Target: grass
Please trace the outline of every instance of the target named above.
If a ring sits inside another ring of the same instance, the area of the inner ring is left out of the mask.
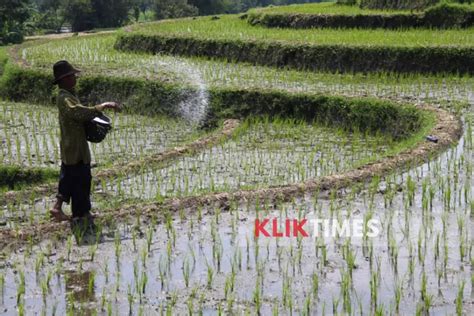
[[[474,28],[447,30],[415,29],[389,31],[381,29],[370,30],[362,29],[345,30],[337,29],[303,30],[281,29],[270,29],[258,26],[251,26],[245,21],[234,15],[223,15],[216,21],[208,17],[190,18],[174,20],[169,20],[141,25],[132,26],[133,33],[158,36],[205,39],[236,41],[280,42],[290,44],[321,45],[379,46],[390,47],[402,46],[407,47],[446,47],[450,46],[463,47],[472,47],[474,42]]]
[[[38,183],[51,181],[57,179],[60,173],[56,170],[47,168],[29,168],[25,169],[20,166],[10,165],[0,165],[0,192],[11,190],[20,190],[24,188]]]
[[[376,15],[402,14],[409,14],[410,10],[390,10],[368,9],[362,9],[357,5],[343,5],[332,2],[324,2],[320,3],[295,4],[282,6],[274,6],[248,10],[249,13],[257,12],[268,13],[287,13],[310,14],[345,15],[355,15],[359,14]]]

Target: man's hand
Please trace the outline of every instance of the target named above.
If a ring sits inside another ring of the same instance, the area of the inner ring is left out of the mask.
[[[116,102],[105,102],[97,106],[102,112],[105,109],[112,109],[117,112],[120,112],[121,110],[122,109],[120,104]]]

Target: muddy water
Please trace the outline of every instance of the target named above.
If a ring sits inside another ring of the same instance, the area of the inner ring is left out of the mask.
[[[25,295],[20,295],[19,303],[27,312],[38,311],[64,313],[71,310],[76,314],[97,310],[99,314],[112,314],[169,312],[173,314],[185,314],[190,310],[208,315],[215,314],[220,308],[227,313],[257,312],[257,301],[264,316],[277,308],[281,314],[303,313],[307,298],[311,314],[354,313],[370,314],[377,310],[384,314],[396,314],[395,292],[398,284],[400,291],[399,315],[413,314],[429,301],[429,314],[456,314],[456,299],[462,302],[462,314],[469,314],[474,311],[471,258],[474,179],[472,175],[473,153],[472,113],[466,116],[465,133],[459,144],[429,163],[399,175],[394,175],[360,192],[347,190],[342,198],[328,196],[309,196],[291,203],[269,206],[261,205],[256,212],[255,201],[237,205],[224,213],[214,209],[194,210],[172,215],[167,222],[154,224],[140,221],[109,228],[104,231],[104,240],[98,244],[96,252],[93,245],[72,246],[68,255],[68,241],[45,241],[40,245],[5,257],[0,272],[5,282],[0,308],[8,315],[17,313],[17,297],[24,272]],[[362,219],[371,213],[371,219],[380,220],[380,234],[375,238],[345,237],[295,238],[253,238],[255,218],[339,218]],[[376,298],[371,298],[371,279],[375,280]],[[43,296],[42,286],[50,274],[50,279]],[[355,257],[354,265],[349,264],[349,253]],[[232,268],[236,274],[231,288]],[[315,274],[318,280],[318,291],[314,285]],[[353,268],[352,277],[348,277],[349,266]],[[349,304],[344,304],[344,294],[349,298]],[[403,190],[396,190],[397,183],[402,185]],[[462,295],[457,294],[464,281]],[[95,261],[90,261],[93,252]]]

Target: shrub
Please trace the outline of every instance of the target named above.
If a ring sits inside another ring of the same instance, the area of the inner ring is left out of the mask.
[[[348,5],[355,5],[357,4],[357,0],[337,0],[336,2],[337,4]]]
[[[232,40],[219,40],[192,38],[170,37],[158,35],[150,35],[132,34],[130,35],[120,35],[115,44],[115,48],[129,51],[172,54],[184,56],[198,56],[212,58],[222,58],[237,62],[246,62],[266,66],[286,67],[301,70],[343,72],[361,72],[378,71],[436,73],[455,73],[470,74],[474,73],[474,47],[395,47],[371,46],[325,45],[291,44],[276,42],[263,42]]]
[[[443,2],[426,10],[424,20],[425,18],[425,24],[432,27],[445,28],[460,27],[464,27],[468,26],[473,23],[474,10],[470,6],[461,4],[447,3]]]
[[[8,32],[3,39],[3,40],[5,43],[18,44],[23,42],[24,37],[22,33],[20,32]]]
[[[32,102],[45,103],[51,103],[51,94],[53,89],[52,76],[48,76],[38,71],[30,69],[23,69],[10,62],[7,62],[3,70],[3,74],[0,80],[0,97],[15,101],[22,101],[27,100]]]
[[[249,24],[254,25],[258,24],[267,27],[294,28],[383,28],[388,29],[411,28],[423,26],[423,15],[419,14],[401,14],[379,15],[372,14],[368,15],[361,14],[353,15],[341,15],[343,14],[334,15],[304,14],[264,13],[253,12],[248,15],[247,20]]]
[[[364,131],[373,132],[380,131],[397,139],[407,138],[422,127],[422,112],[413,106],[395,104],[391,102],[367,98],[353,98],[318,95],[296,94],[269,90],[261,91],[254,90],[214,88],[209,91],[210,100],[210,112],[205,125],[213,126],[221,119],[232,117],[243,118],[250,116],[277,116],[313,120],[333,126],[338,126],[350,130],[354,128]],[[86,77],[80,79],[77,91],[80,97],[94,103],[99,102],[111,97],[124,102],[128,111],[132,113],[176,115],[177,106],[183,96],[192,89],[157,81],[130,78]],[[52,88],[50,75],[41,71],[21,68],[15,65],[9,64],[9,69],[1,83],[0,88],[5,98],[28,102],[36,102],[40,99],[45,103],[51,103]],[[28,87],[15,78],[28,83],[36,82],[40,84],[28,86],[29,93],[17,93],[24,90]]]
[[[361,8],[378,9],[410,9],[421,10],[426,8],[439,2],[439,0],[361,0],[360,5]]]
[[[18,166],[0,166],[0,188],[16,189],[18,186],[25,185],[42,182],[54,178],[58,176],[58,172],[54,170],[49,169],[37,168],[26,168]]]
[[[8,60],[7,47],[0,47],[0,76],[3,74],[4,68]]]
[[[261,25],[267,27],[294,28],[375,28],[393,29],[421,27],[440,28],[471,27],[474,23],[474,10],[473,6],[444,2],[429,8],[425,12],[411,13],[369,14],[357,14],[353,15],[343,14],[318,14],[280,13],[262,10],[251,11],[247,16],[247,22],[251,25]]]

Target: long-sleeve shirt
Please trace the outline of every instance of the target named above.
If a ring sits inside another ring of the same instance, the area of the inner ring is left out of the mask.
[[[61,160],[66,165],[76,164],[82,161],[85,165],[91,162],[91,156],[85,133],[84,123],[89,121],[101,114],[100,109],[97,105],[93,107],[88,107],[81,104],[79,99],[72,93],[60,88],[57,99],[57,104],[59,112],[59,119],[61,136],[60,143]]]

